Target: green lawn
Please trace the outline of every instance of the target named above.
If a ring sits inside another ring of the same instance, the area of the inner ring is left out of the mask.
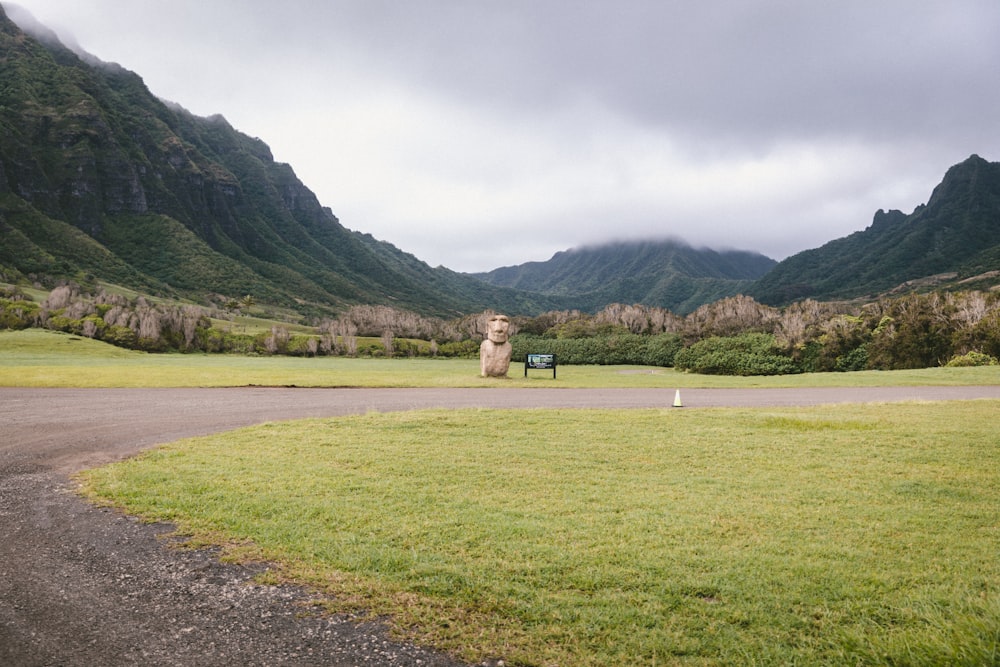
[[[79,476],[85,494],[149,519],[171,521],[196,544],[220,544],[233,559],[263,559],[274,564],[266,581],[296,581],[324,590],[330,610],[360,610],[388,618],[399,635],[448,650],[470,661],[502,656],[508,665],[997,665],[1000,657],[1000,400],[854,405],[772,409],[425,411],[267,424],[209,437],[181,441]],[[650,367],[559,367],[558,380],[541,371],[526,379],[515,362],[509,380],[479,379],[477,360],[297,358],[143,354],[52,331],[0,332],[0,385],[99,387],[290,385],[304,386],[735,387],[999,384],[1000,367],[741,378],[699,376]]]
[[[269,386],[408,387],[663,387],[667,388],[720,387],[880,386],[889,385],[979,385],[1000,384],[1000,367],[940,368],[887,372],[827,373],[745,378],[684,374],[667,368],[620,366],[559,366],[556,381],[548,371],[531,371],[525,379],[522,363],[513,362],[508,379],[480,378],[477,359],[358,359],[331,357],[308,358],[191,354],[150,354],[121,349],[90,339],[44,330],[0,331],[0,386],[91,387],[204,387],[263,385]]]
[[[957,402],[780,409],[425,411],[267,424],[215,436],[184,440],[81,476],[89,493],[148,519],[173,521],[196,542],[226,544],[231,557],[279,562],[269,580],[289,579],[324,589],[332,610],[361,609],[389,617],[397,633],[473,660],[502,656],[509,665],[996,665],[1000,659],[1000,457],[996,417],[1000,401]]]

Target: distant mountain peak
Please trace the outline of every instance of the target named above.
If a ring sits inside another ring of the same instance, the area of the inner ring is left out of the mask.
[[[937,205],[941,199],[953,196],[957,190],[966,190],[973,186],[973,181],[981,174],[990,169],[990,163],[976,154],[974,154],[962,162],[952,166],[946,172],[940,184],[934,188],[927,203],[927,207]]]
[[[667,308],[682,314],[722,297],[735,295],[776,264],[774,260],[757,253],[742,251],[717,251],[705,248],[696,249],[680,239],[671,238],[662,240],[624,240],[573,248],[555,253],[550,260],[505,267],[473,275],[491,285],[514,288],[562,298],[582,310],[595,310],[610,302],[639,303]]]
[[[902,286],[918,289],[930,286],[943,287],[940,276],[954,274],[957,282],[1000,269],[1000,163],[990,162],[974,154],[967,159],[949,168],[924,205],[918,206],[908,215],[897,210],[877,211],[870,226],[864,230],[789,257],[753,285],[749,293],[760,301],[777,305],[805,298],[821,300],[870,298]]]

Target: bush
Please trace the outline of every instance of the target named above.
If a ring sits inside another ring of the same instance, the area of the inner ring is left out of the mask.
[[[135,349],[137,344],[137,335],[130,327],[122,325],[111,325],[105,329],[102,340],[113,345],[124,348]]]
[[[11,301],[0,299],[0,329],[23,329],[34,326],[39,310],[38,304],[24,300],[15,300]]]
[[[866,369],[868,364],[868,352],[867,345],[862,345],[836,359],[835,370],[839,372],[843,372],[858,371]]]
[[[1000,365],[1000,361],[996,358],[984,353],[976,351],[971,351],[963,355],[957,355],[951,358],[946,365],[949,367],[963,367]]]
[[[480,343],[473,340],[464,340],[459,342],[451,341],[445,342],[438,345],[436,356],[450,358],[478,358]]]
[[[285,354],[292,356],[312,357],[317,355],[319,347],[318,343],[319,339],[314,336],[308,336],[295,334],[291,336],[287,343]]]
[[[239,334],[214,328],[204,330],[204,349],[209,352],[221,353],[256,354],[257,352],[254,336],[249,334]]]
[[[675,367],[682,370],[705,374],[747,376],[792,374],[802,372],[792,359],[779,353],[772,334],[753,333],[732,337],[714,337],[702,340],[678,352],[675,358]]]
[[[673,365],[675,355],[682,345],[680,337],[676,334],[642,335],[618,331],[610,334],[578,338],[557,338],[520,334],[512,337],[512,360],[523,360],[527,353],[556,354],[559,365],[651,365],[668,367]]]
[[[48,319],[46,326],[49,329],[77,335],[82,335],[83,323],[81,320],[68,317],[61,314],[53,314]]]
[[[682,338],[677,334],[667,333],[648,337],[646,341],[644,358],[641,363],[645,365],[668,367],[674,366],[676,354],[683,348]]]

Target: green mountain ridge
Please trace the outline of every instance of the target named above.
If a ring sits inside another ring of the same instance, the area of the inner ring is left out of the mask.
[[[559,303],[536,295],[495,288],[443,268],[433,269],[416,258],[366,234],[350,231],[300,182],[290,165],[275,162],[266,143],[236,131],[220,116],[201,118],[153,96],[138,75],[116,65],[81,58],[44,31],[42,42],[26,34],[0,10],[0,220],[0,271],[8,282],[34,275],[51,279],[89,277],[163,295],[202,299],[208,294],[242,295],[316,314],[330,314],[353,304],[387,304],[429,315],[452,316],[492,307],[517,312],[538,312]]]
[[[203,302],[251,294],[257,303],[279,306],[311,318],[330,316],[356,304],[387,305],[427,315],[451,317],[493,309],[520,316],[574,308],[594,313],[612,302],[664,307],[682,315],[721,298],[744,293],[773,306],[803,299],[848,300],[929,288],[990,289],[1000,284],[1000,167],[975,155],[950,169],[927,202],[910,213],[878,210],[869,228],[777,262],[755,252],[696,249],[674,240],[611,243],[556,253],[551,259],[471,275],[431,266],[397,247],[346,227],[298,178],[290,165],[276,162],[265,142],[237,131],[220,115],[202,118],[152,95],[138,74],[65,47],[52,32],[34,25],[30,37],[0,9],[0,282],[105,281],[148,294]]]
[[[949,169],[927,202],[908,214],[895,210],[877,210],[870,227],[777,262],[757,253],[737,251],[719,252],[691,247],[676,241],[620,243],[556,253],[550,260],[500,268],[474,276],[494,285],[524,289],[569,299],[580,309],[593,309],[610,300],[662,306],[684,315],[703,304],[740,293],[770,305],[784,305],[807,298],[821,301],[866,300],[929,289],[996,289],[1000,284],[1000,165],[974,155]]]
[[[760,254],[743,251],[719,251],[695,248],[676,240],[619,242],[558,252],[549,260],[499,268],[486,273],[470,274],[492,285],[515,288],[568,299],[581,310],[595,310],[611,302],[639,303],[663,307],[680,314],[691,312],[699,306],[743,291],[775,265],[776,261]]]
[[[985,274],[1000,270],[1000,163],[991,163],[975,154],[950,168],[927,202],[908,215],[898,210],[876,212],[871,225],[864,230],[797,254],[783,260],[749,289],[747,294],[764,303],[779,305],[807,298],[819,300],[863,299],[905,290],[907,286],[927,285],[942,288],[969,287],[972,282],[981,288],[992,288],[999,282]],[[976,284],[976,276],[985,276]]]

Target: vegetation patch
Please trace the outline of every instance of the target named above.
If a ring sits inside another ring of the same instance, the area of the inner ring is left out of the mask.
[[[678,353],[674,363],[676,368],[704,374],[749,376],[758,375],[776,375],[793,374],[801,371],[794,361],[780,352],[773,335],[760,333],[728,337],[713,337],[699,341]]]
[[[553,387],[652,388],[725,387],[904,386],[987,385],[1000,384],[1000,366],[949,367],[886,372],[817,373],[761,377],[712,376],[678,372],[673,369],[630,365],[581,365],[560,367],[558,381],[543,373],[523,377],[516,363],[512,365],[509,379],[479,378],[478,360],[470,358],[298,357],[207,354],[156,354],[127,350],[77,335],[34,329],[0,332],[0,386],[41,387],[215,387],[238,386],[357,387]]]
[[[1000,294],[973,292],[917,295],[881,300],[847,312],[843,305],[803,301],[778,310],[741,295],[702,306],[683,318],[662,308],[611,303],[594,315],[575,311],[552,311],[533,317],[511,317],[511,342],[516,360],[530,353],[555,354],[561,365],[635,365],[673,367],[698,374],[752,376],[986,365],[1000,356]],[[251,293],[237,299],[216,294],[208,306],[143,296],[104,285],[91,294],[76,284],[62,284],[40,301],[17,285],[0,289],[0,330],[44,328],[100,340],[124,348],[154,352],[219,353],[306,357],[429,357],[476,358],[493,310],[447,320],[380,305],[354,305],[333,318],[291,321],[293,312],[273,306],[259,306]]]
[[[514,665],[753,664],[995,664],[1000,645],[1000,473],[995,450],[998,401],[751,410],[437,410],[267,424],[216,436],[184,440],[80,476],[87,493],[148,519],[171,521],[197,541],[226,544],[231,558],[274,561],[273,578],[301,582],[324,590],[330,610],[353,609],[390,617],[398,634],[453,651],[469,661],[497,655]]]

